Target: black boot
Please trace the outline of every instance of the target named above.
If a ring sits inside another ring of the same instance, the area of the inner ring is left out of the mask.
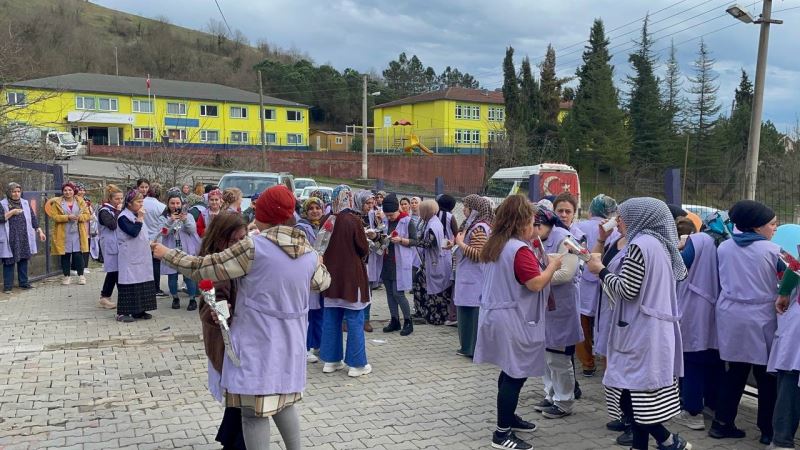
[[[197,303],[195,299],[193,297],[192,300],[191,298],[187,307],[187,311],[193,311],[197,309]]]
[[[413,333],[413,321],[410,319],[404,319],[404,323],[401,332],[400,330],[400,335],[403,336],[407,336]]]
[[[399,331],[401,328],[400,323],[398,318],[392,317],[388,325],[387,326],[383,328],[383,332],[386,333],[394,332],[395,331]]]
[[[173,297],[172,305],[171,308],[174,309],[180,309],[180,302],[179,298],[175,297]]]

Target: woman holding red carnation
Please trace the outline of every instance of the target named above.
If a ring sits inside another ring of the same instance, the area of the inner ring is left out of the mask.
[[[414,258],[414,251],[411,247],[416,244],[417,231],[409,215],[399,212],[399,202],[395,194],[390,194],[383,199],[383,211],[387,219],[387,231],[390,237],[390,243],[384,256],[383,266],[381,275],[386,291],[387,300],[391,316],[390,323],[382,329],[384,333],[399,331],[401,336],[407,336],[413,332],[413,326],[409,304],[404,292],[412,288],[412,265]],[[399,318],[398,309],[402,310],[403,320],[402,330]]]

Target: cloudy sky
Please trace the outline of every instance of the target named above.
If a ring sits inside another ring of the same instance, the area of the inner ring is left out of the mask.
[[[374,70],[379,73],[401,52],[418,55],[423,63],[439,71],[448,65],[467,71],[476,76],[484,87],[494,89],[502,85],[501,63],[507,45],[515,48],[517,64],[524,55],[539,63],[549,42],[557,49],[559,76],[572,75],[579,64],[583,44],[594,18],[603,18],[610,41],[618,88],[625,90],[624,79],[629,70],[627,55],[639,33],[643,17],[649,13],[656,42],[654,46],[664,61],[671,39],[676,43],[683,75],[690,75],[701,36],[706,42],[716,60],[720,102],[728,110],[742,67],[754,78],[759,26],[741,23],[724,13],[731,0],[529,0],[461,1],[313,0],[217,0],[231,28],[241,30],[254,43],[261,39],[283,48],[292,48],[308,54],[318,64],[328,63],[339,69],[350,67],[363,71]],[[800,40],[800,0],[774,0],[774,17],[784,19],[786,24],[771,27],[764,116],[776,123],[781,132],[793,127],[800,113],[800,61],[795,47]],[[203,29],[211,19],[219,21],[221,16],[213,0],[92,0],[101,5],[148,17],[165,16],[174,24],[197,29]],[[760,14],[762,1],[738,0],[755,15]]]

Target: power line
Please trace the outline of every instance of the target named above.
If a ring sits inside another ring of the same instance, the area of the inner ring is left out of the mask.
[[[219,4],[218,0],[214,0],[215,3],[224,23],[226,26],[230,34],[233,35],[233,33],[221,8]]]

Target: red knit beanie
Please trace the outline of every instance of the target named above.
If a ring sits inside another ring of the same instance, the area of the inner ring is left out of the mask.
[[[295,198],[293,193],[283,185],[276,185],[267,189],[260,195],[256,201],[255,216],[259,222],[275,225],[284,223],[294,214],[295,208]]]

